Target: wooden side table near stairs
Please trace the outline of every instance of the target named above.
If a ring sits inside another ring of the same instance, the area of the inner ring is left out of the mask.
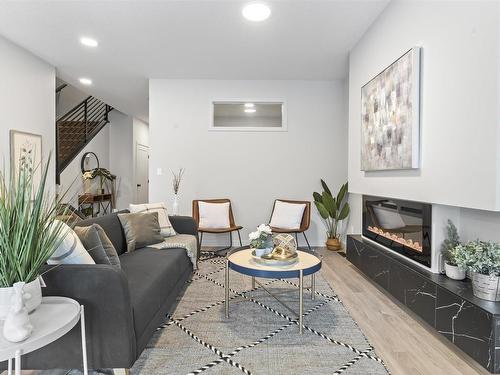
[[[102,213],[102,215],[109,214],[112,212],[113,208],[112,201],[113,203],[112,195],[111,193],[97,194],[86,193],[78,196],[78,207],[79,211],[83,212],[88,216],[95,217]],[[85,213],[90,212],[90,216]],[[95,207],[97,207],[97,211],[95,211]]]

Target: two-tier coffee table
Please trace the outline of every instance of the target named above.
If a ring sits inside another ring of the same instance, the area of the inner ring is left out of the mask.
[[[263,264],[254,260],[252,253],[252,249],[248,247],[242,247],[229,252],[226,259],[225,280],[225,317],[229,318],[229,293],[230,289],[229,272],[230,269],[239,273],[252,277],[252,288],[255,288],[256,283],[286,308],[296,315],[298,315],[299,323],[299,332],[302,333],[303,327],[303,302],[304,276],[311,275],[311,298],[314,299],[315,295],[315,273],[321,269],[322,261],[315,255],[308,252],[297,250],[298,256],[298,261],[290,265],[284,266],[272,266]],[[272,279],[299,278],[299,310],[298,314],[292,309],[274,295],[260,283],[254,279],[257,277]]]

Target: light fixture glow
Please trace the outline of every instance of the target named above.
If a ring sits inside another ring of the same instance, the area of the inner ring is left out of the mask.
[[[88,78],[80,78],[79,81],[81,84],[86,85],[90,85],[92,84],[92,80]]]
[[[246,103],[243,105],[247,108],[251,108],[255,107],[255,104],[253,103]]]
[[[98,45],[98,41],[92,38],[86,37],[81,37],[80,39],[80,43],[85,46],[90,47],[97,47]]]
[[[246,113],[255,113],[256,111],[257,110],[252,108],[248,108],[243,111]]]
[[[271,15],[271,10],[269,6],[263,3],[259,2],[251,2],[244,6],[242,10],[242,15],[248,20],[255,22],[260,22],[266,20]]]

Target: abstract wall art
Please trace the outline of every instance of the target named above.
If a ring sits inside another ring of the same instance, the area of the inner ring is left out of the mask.
[[[361,126],[361,171],[368,171],[404,169],[412,169],[419,168],[420,135],[419,116],[420,108],[419,104],[420,90],[420,47],[415,47],[408,51],[383,71],[362,87],[361,109],[362,113]]]

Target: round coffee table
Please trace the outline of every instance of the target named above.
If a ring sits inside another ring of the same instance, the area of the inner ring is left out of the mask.
[[[298,314],[281,301],[261,284],[257,282],[263,289],[289,310],[298,315],[299,321],[299,332],[302,333],[303,327],[303,291],[304,287],[303,282],[304,276],[311,275],[311,298],[314,299],[315,293],[315,273],[321,269],[322,262],[316,255],[303,251],[297,250],[298,256],[298,261],[292,264],[283,266],[267,265],[256,261],[252,254],[253,249],[247,246],[229,252],[226,259],[225,280],[225,317],[229,318],[229,292],[230,288],[229,279],[229,270],[231,269],[241,274],[247,275],[252,277],[252,288],[255,288],[256,281],[255,277],[275,279],[294,278],[299,278],[299,312]]]

